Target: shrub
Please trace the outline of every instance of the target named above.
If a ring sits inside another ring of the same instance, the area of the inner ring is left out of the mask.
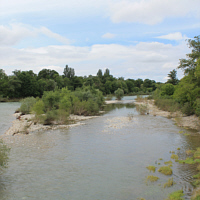
[[[163,167],[159,167],[161,168],[157,171],[160,172],[166,175],[171,175],[172,173],[172,169],[168,166],[161,166]]]
[[[198,116],[200,116],[200,99],[198,99],[200,98],[196,99],[195,104],[194,102],[195,114]]]
[[[122,99],[124,95],[124,91],[120,88],[119,88],[114,92],[117,99],[117,100],[121,100]]]
[[[26,98],[21,101],[20,112],[22,112],[22,114],[29,114],[31,110],[31,109],[35,103],[36,101],[37,100],[33,97],[28,97]]]
[[[36,103],[33,105],[32,110],[36,115],[39,115],[44,114],[44,110],[45,108],[44,103],[40,98],[37,102],[36,100]]]
[[[191,106],[189,102],[185,102],[187,103],[184,103],[184,105],[181,109],[182,113],[187,115],[188,116],[192,115],[193,113],[194,115],[194,110],[192,106]]]
[[[164,84],[161,88],[161,92],[160,95],[163,96],[169,96],[173,95],[173,94],[175,90],[175,88],[173,84],[169,83],[166,83],[168,84]]]

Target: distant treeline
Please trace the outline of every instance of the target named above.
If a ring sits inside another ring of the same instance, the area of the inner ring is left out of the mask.
[[[3,69],[0,69],[0,99],[6,99],[23,98],[32,96],[33,97],[42,97],[44,91],[53,91],[56,89],[68,88],[70,91],[74,91],[78,88],[81,88],[87,86],[93,87],[95,89],[99,89],[104,95],[113,94],[119,88],[123,90],[125,95],[128,94],[148,94],[156,90],[158,83],[156,81],[147,79],[144,80],[140,79],[135,80],[131,79],[124,80],[124,77],[116,78],[111,75],[109,69],[106,69],[104,73],[99,69],[96,76],[91,75],[82,77],[80,76],[75,76],[75,71],[72,67],[71,69],[67,64],[63,71],[63,75],[59,75],[57,71],[49,69],[43,69],[36,75],[32,70],[26,71],[15,70],[12,75],[8,76]]]

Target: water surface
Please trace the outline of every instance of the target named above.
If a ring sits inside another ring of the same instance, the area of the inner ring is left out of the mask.
[[[192,180],[191,176],[196,173],[195,168],[187,165],[181,165],[174,162],[173,167],[173,176],[165,176],[159,173],[151,173],[145,168],[149,165],[154,165],[158,168],[163,165],[165,161],[169,161],[171,156],[170,151],[175,151],[183,159],[185,155],[185,150],[190,149],[195,149],[198,145],[200,141],[200,137],[194,133],[188,136],[178,133],[182,129],[176,126],[173,121],[163,117],[147,115],[139,115],[133,106],[118,105],[117,107],[109,106],[113,108],[103,116],[85,121],[85,125],[78,126],[68,129],[40,132],[33,133],[25,136],[9,136],[4,139],[11,148],[8,167],[1,176],[0,181],[0,200],[28,199],[33,200],[37,199],[46,200],[60,200],[65,199],[78,200],[82,199],[87,200],[127,200],[140,198],[144,198],[148,200],[156,200],[165,199],[169,193],[182,188],[186,194],[185,199],[189,199],[192,188],[190,184]],[[163,184],[171,177],[173,177],[176,183],[173,187],[164,189]],[[154,175],[160,178],[156,183],[146,183],[146,177],[149,175]],[[14,108],[12,104],[10,110]],[[190,133],[189,131],[183,129],[184,131]],[[180,152],[176,149],[181,148]]]

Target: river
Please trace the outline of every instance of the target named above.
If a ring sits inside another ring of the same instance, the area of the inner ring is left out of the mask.
[[[177,163],[173,161],[173,175],[171,176],[166,176],[157,172],[151,173],[145,168],[151,164],[157,167],[163,166],[165,161],[169,161],[171,155],[170,151],[174,151],[178,154],[180,158],[185,158],[185,150],[194,149],[200,144],[200,136],[194,132],[177,127],[172,120],[160,116],[140,115],[138,113],[133,105],[110,105],[109,110],[101,116],[91,119],[85,121],[85,125],[82,125],[66,129],[32,133],[28,135],[2,136],[5,130],[9,128],[13,119],[12,114],[17,107],[19,107],[19,103],[0,103],[0,134],[4,139],[5,143],[11,148],[8,166],[0,176],[0,200],[18,200],[22,199],[35,200],[126,200],[133,200],[139,198],[144,198],[147,200],[157,200],[166,199],[169,193],[180,189],[184,189],[185,199],[190,199],[191,192],[193,189],[191,185],[192,177],[196,172],[194,167]],[[172,176],[177,184],[169,188],[164,188],[163,184]],[[145,178],[149,175],[154,175],[160,178],[156,183],[147,183]],[[190,135],[179,134],[179,130],[189,133]],[[125,97],[125,103],[129,102],[131,98]]]

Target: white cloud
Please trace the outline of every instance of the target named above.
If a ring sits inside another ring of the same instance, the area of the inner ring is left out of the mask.
[[[109,39],[113,39],[116,35],[111,33],[107,33],[103,35],[102,34],[102,38]]]
[[[161,0],[143,0],[135,1],[129,0],[125,0],[114,4],[111,8],[111,14],[110,14],[112,21],[116,23],[123,22],[136,22],[153,25],[162,22],[165,18],[174,17],[183,17],[189,14],[192,15],[199,17],[199,13],[200,1],[198,0]]]
[[[185,35],[183,37],[182,33],[178,32],[174,33],[171,33],[169,34],[156,37],[157,38],[171,40],[184,40],[189,38]]]
[[[68,39],[58,34],[51,31],[45,27],[37,28],[35,28],[31,26],[23,24],[19,24],[15,23],[16,24],[12,24],[9,26],[5,26],[1,25],[0,28],[0,46],[3,45],[15,45],[19,42],[26,38],[35,38],[40,34],[42,34],[50,38],[51,38],[55,39],[63,44],[69,44],[70,42]]]
[[[38,48],[31,48],[17,49],[7,46],[0,47],[0,58],[2,67],[9,75],[14,69],[25,70],[33,70],[36,74],[43,68],[49,68],[54,69],[62,75],[64,67],[67,63],[71,67],[75,69],[76,74],[79,76],[89,75],[90,74],[95,75],[99,69],[109,68],[112,74],[116,77],[135,78],[133,79],[141,78],[145,79],[146,78],[153,79],[157,81],[162,81],[165,76],[178,65],[179,59],[184,57],[188,50],[186,44],[180,44],[177,46],[168,45],[156,42],[148,43],[143,42],[133,46],[128,46],[113,44],[101,44],[93,45],[90,47],[80,47],[69,45],[64,45],[60,46],[56,45]]]

